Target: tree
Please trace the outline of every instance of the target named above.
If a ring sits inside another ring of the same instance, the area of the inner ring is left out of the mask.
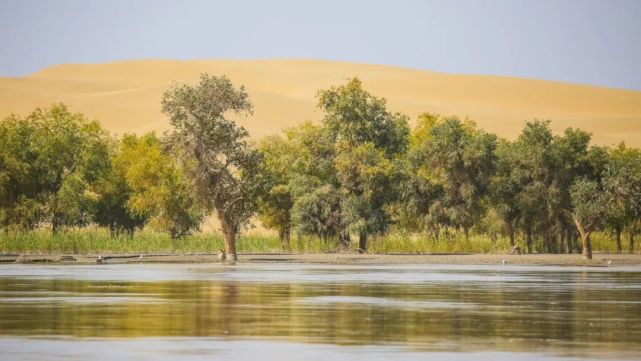
[[[367,142],[352,148],[345,143],[340,143],[336,164],[337,171],[344,195],[342,206],[344,220],[349,226],[350,230],[359,234],[359,250],[365,251],[367,246],[367,238],[369,234],[376,234],[383,233],[389,226],[391,222],[390,213],[387,207],[397,198],[396,194],[398,182],[400,178],[397,166],[394,161],[387,158],[383,150],[376,149],[373,143]]]
[[[303,176],[293,181],[293,190],[296,197],[296,200],[292,208],[292,220],[302,234],[312,234],[321,237],[324,241],[333,238],[338,238],[344,248],[349,246],[349,238],[343,233],[346,227],[343,219],[341,197],[338,189],[329,184],[303,184],[314,180]]]
[[[344,142],[351,146],[355,146],[364,143],[371,142],[376,149],[381,149],[390,157],[404,153],[407,148],[409,132],[408,117],[400,113],[392,113],[387,110],[385,99],[375,97],[363,89],[361,81],[357,78],[353,78],[343,85],[319,91],[318,106],[324,113],[323,124],[327,129],[331,138],[338,142]]]
[[[264,185],[259,172],[263,160],[261,154],[248,143],[248,132],[227,117],[229,113],[243,114],[252,113],[252,107],[248,95],[242,86],[237,90],[228,78],[202,74],[198,85],[174,85],[164,93],[162,101],[162,112],[168,116],[173,129],[168,139],[168,143],[173,151],[187,164],[193,163],[193,167],[188,168],[197,190],[205,202],[207,209],[215,210],[223,231],[226,252],[230,260],[237,260],[235,237],[258,208],[258,197]]]
[[[31,228],[40,223],[50,224],[54,233],[64,226],[79,226],[88,224],[92,218],[96,184],[109,165],[107,134],[97,122],[87,120],[82,114],[70,112],[64,104],[56,104],[47,109],[37,109],[24,118],[12,116],[2,122],[2,164],[0,172],[4,188],[2,192],[5,228],[9,223],[18,224],[25,228]]]
[[[290,188],[290,184],[292,173],[290,168],[295,156],[295,152],[292,148],[292,144],[284,139],[280,136],[269,136],[260,141],[259,148],[265,159],[265,166],[263,169],[263,175],[267,182],[267,191],[260,196],[259,211],[259,218],[265,227],[276,229],[278,232],[281,244],[281,249],[286,250],[290,247],[289,243],[290,239],[292,224],[292,217],[291,212],[294,202],[293,196]]]
[[[323,124],[335,146],[335,167],[338,181],[340,185],[342,220],[346,222],[349,228],[359,233],[359,250],[366,251],[368,235],[384,232],[390,223],[387,207],[393,199],[394,193],[391,186],[396,173],[394,169],[397,165],[396,159],[406,152],[409,132],[407,117],[399,113],[392,113],[387,110],[385,99],[374,97],[362,88],[361,81],[355,78],[343,85],[320,91],[318,106],[324,113]]]
[[[144,211],[136,212],[130,208],[129,203],[134,191],[127,179],[127,172],[135,162],[143,161],[139,157],[147,153],[138,151],[143,150],[143,146],[148,143],[134,135],[124,135],[122,139],[112,142],[110,149],[110,165],[108,170],[98,182],[97,187],[98,199],[96,203],[94,220],[98,224],[109,228],[112,237],[124,231],[132,235],[136,228],[142,228],[148,220],[148,212]],[[150,143],[154,144],[158,143],[153,135],[146,135]]]
[[[39,194],[40,185],[39,177],[35,177],[34,169],[39,154],[36,146],[38,137],[38,126],[34,119],[28,118],[22,118],[16,115],[11,115],[0,122],[0,221],[4,230],[13,229],[32,229],[39,222],[42,211],[42,205],[36,198]]]
[[[132,135],[127,136],[123,139],[122,160],[124,161],[126,185],[131,191],[127,204],[128,212],[137,217],[148,219],[149,225],[153,228],[170,234],[172,241],[189,234],[201,224],[203,217],[203,211],[194,186],[187,178],[186,165],[181,166],[174,161],[170,155],[163,152],[161,142],[152,132],[151,133],[139,138]]]
[[[309,122],[305,122],[299,126],[285,130],[284,136],[271,136],[261,140],[259,148],[265,157],[264,175],[268,182],[268,190],[260,198],[259,217],[265,226],[276,229],[281,237],[281,243],[284,249],[289,245],[288,238],[294,227],[299,234],[310,234],[318,236],[326,240],[337,237],[344,247],[349,247],[349,237],[346,232],[346,227],[341,206],[340,188],[335,167],[335,148],[326,128],[315,125]]]
[[[516,220],[516,224],[525,236],[528,252],[532,252],[533,242],[538,237],[543,239],[542,248],[547,252],[572,251],[576,233],[571,204],[570,187],[577,178],[584,177],[594,179],[602,167],[603,153],[601,148],[589,146],[591,135],[582,130],[567,128],[562,136],[553,136],[548,121],[535,121],[527,123],[522,132],[514,142],[508,142],[498,148],[497,174],[494,178],[492,196],[498,212],[507,223]]]
[[[286,130],[285,135],[292,158],[288,161],[289,179],[288,187],[293,197],[294,202],[292,208],[292,222],[299,233],[316,235],[324,240],[337,239],[341,247],[347,249],[351,243],[343,213],[340,185],[336,168],[336,148],[333,140],[327,128],[306,122],[299,126]]]
[[[592,259],[592,254],[590,236],[597,228],[601,226],[609,210],[609,201],[598,181],[582,178],[575,181],[570,190],[573,208],[572,212],[573,218],[580,235],[583,245],[583,256],[587,259]]]
[[[556,191],[553,181],[554,163],[552,153],[552,143],[554,138],[549,126],[549,121],[540,121],[527,122],[519,136],[511,147],[511,164],[510,184],[514,188],[516,205],[520,215],[518,224],[525,237],[527,250],[531,253],[536,232],[546,232],[549,228],[549,210]]]
[[[518,198],[521,188],[518,182],[513,176],[513,167],[518,160],[514,151],[514,143],[506,140],[501,140],[497,143],[496,156],[496,172],[492,178],[490,196],[494,207],[503,224],[510,241],[510,246],[515,247],[516,233],[522,212],[518,206]]]
[[[429,207],[428,220],[433,226],[450,227],[457,229],[462,229],[466,237],[475,222],[481,218],[485,211],[484,200],[489,188],[490,181],[495,165],[495,159],[494,150],[496,146],[496,137],[477,129],[475,124],[470,121],[462,122],[454,117],[442,119],[426,116],[425,121],[430,125],[422,125],[423,128],[428,128],[427,132],[423,132],[423,139],[414,138],[410,155],[420,164],[420,172],[427,174],[442,190],[442,195],[434,200]]]
[[[442,119],[438,114],[423,113],[418,117],[416,126],[410,135],[408,151],[402,162],[400,189],[399,202],[396,206],[396,219],[403,230],[422,231],[431,230],[438,239],[440,224],[446,220],[435,221],[436,213],[430,213],[430,209],[433,204],[443,197],[443,188],[437,182],[432,171],[426,164],[425,159],[426,145],[430,137],[430,131]]]
[[[637,149],[626,148],[625,144],[621,143],[619,146],[611,150],[609,154],[609,161],[603,173],[603,183],[604,191],[609,195],[611,210],[608,215],[607,221],[607,225],[614,230],[617,249],[617,253],[622,251],[621,233],[627,229],[630,234],[630,245],[629,249],[631,253],[633,249],[634,232],[636,231],[635,223],[641,216],[641,152]]]
[[[593,179],[603,170],[596,160],[603,155],[607,156],[607,154],[601,154],[601,149],[597,147],[590,147],[591,134],[579,129],[566,128],[562,136],[554,136],[550,150],[552,161],[550,192],[548,198],[547,223],[545,235],[546,247],[546,252],[564,251],[564,246],[568,251],[572,251],[572,238],[570,234],[576,229],[571,215],[572,211],[571,204],[570,188],[574,181],[581,177],[587,177]],[[563,244],[567,242],[567,247]]]

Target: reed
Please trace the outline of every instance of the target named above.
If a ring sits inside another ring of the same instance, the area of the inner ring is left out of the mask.
[[[197,233],[172,241],[169,235],[148,230],[137,232],[133,235],[121,234],[113,237],[107,229],[95,227],[68,230],[53,235],[50,230],[42,229],[26,232],[16,232],[0,233],[0,253],[60,254],[65,253],[83,254],[90,253],[170,254],[213,253],[224,247],[222,234],[214,233]],[[504,237],[491,238],[484,235],[472,235],[468,238],[455,233],[448,237],[437,238],[427,234],[419,234],[394,231],[384,235],[370,237],[368,244],[368,252],[380,254],[451,254],[474,253],[506,253],[511,249],[508,239]],[[288,250],[281,250],[280,241],[274,233],[247,233],[239,236],[237,247],[238,253],[324,253],[344,251],[335,239],[324,239],[313,236],[293,236]],[[616,253],[616,245],[612,236],[608,233],[601,232],[592,235],[592,245],[595,252]],[[622,241],[623,253],[628,251],[627,234]],[[534,244],[534,252],[543,252],[539,241]],[[359,244],[353,236],[350,250],[355,250]],[[635,243],[635,252],[641,252],[641,241]],[[526,249],[519,240],[522,250]]]

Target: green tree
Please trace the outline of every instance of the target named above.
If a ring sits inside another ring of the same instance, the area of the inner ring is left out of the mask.
[[[327,129],[331,138],[338,142],[344,142],[351,146],[356,146],[360,144],[369,142],[373,144],[375,148],[383,150],[389,157],[404,153],[407,148],[409,134],[408,117],[400,113],[392,113],[387,110],[385,99],[375,97],[363,89],[361,81],[357,78],[353,78],[343,85],[319,91],[318,106],[324,113],[323,124]]]
[[[430,212],[430,207],[439,199],[443,197],[443,188],[437,183],[431,168],[427,166],[425,160],[426,146],[430,138],[430,130],[443,119],[437,114],[423,113],[417,118],[417,123],[410,136],[408,151],[402,162],[400,188],[400,198],[395,210],[398,223],[402,229],[413,231],[424,231],[429,230],[433,232],[435,237],[439,237],[439,226],[444,220],[434,221],[435,214]]]
[[[294,200],[290,187],[291,178],[293,173],[291,169],[296,154],[291,143],[287,141],[280,136],[270,136],[260,140],[259,149],[263,154],[265,161],[265,165],[263,171],[263,175],[267,182],[267,191],[261,195],[259,206],[259,218],[264,226],[268,228],[277,229],[281,243],[281,249],[286,250],[290,248],[290,239],[292,224],[292,216],[291,211],[293,206]]]
[[[629,251],[633,252],[633,246],[634,234],[636,230],[635,224],[641,217],[641,150],[631,148],[627,148],[622,142],[619,146],[611,150],[609,156],[609,162],[603,173],[604,190],[610,197],[611,212],[608,213],[607,224],[615,233],[615,239],[618,253],[622,251],[621,233],[627,229],[630,234],[630,242]]]
[[[329,184],[309,184],[312,179],[305,177],[301,177],[294,180],[293,184],[293,188],[296,199],[292,209],[292,220],[302,234],[312,234],[321,237],[324,241],[333,238],[338,238],[344,248],[349,246],[349,239],[348,235],[344,233],[346,228],[343,217],[342,211],[341,196],[338,189]]]
[[[549,215],[550,203],[554,199],[556,190],[553,183],[554,163],[552,144],[554,138],[549,126],[549,121],[537,121],[527,123],[519,136],[511,147],[512,153],[511,182],[516,192],[516,203],[520,216],[519,226],[525,237],[527,250],[531,253],[535,236],[539,232],[546,232],[548,228],[550,219]]]
[[[548,200],[548,215],[544,235],[546,252],[571,251],[573,246],[571,233],[576,229],[571,215],[572,211],[571,204],[570,188],[575,180],[581,177],[593,178],[598,174],[602,172],[601,165],[596,162],[598,157],[607,156],[599,147],[590,147],[591,135],[583,130],[569,128],[564,131],[563,135],[554,137],[551,146],[552,165],[551,174],[550,194],[555,197]]]
[[[294,201],[292,209],[292,221],[299,233],[317,235],[325,240],[337,239],[343,248],[349,248],[350,240],[342,209],[340,187],[335,164],[336,150],[334,142],[327,129],[307,122],[300,126],[288,129],[285,133],[287,141],[290,146],[290,152],[293,156],[288,166],[290,172],[289,189],[292,194]]]
[[[390,213],[388,208],[397,197],[398,182],[400,178],[398,167],[393,160],[387,158],[384,151],[374,147],[373,143],[367,142],[352,148],[345,143],[340,143],[336,164],[339,180],[342,186],[343,196],[342,209],[344,216],[344,221],[348,224],[351,231],[356,232],[359,236],[359,249],[365,252],[367,245],[367,238],[369,234],[379,234],[385,232],[391,223]]]
[[[34,177],[38,151],[36,146],[38,138],[38,126],[34,119],[28,118],[22,118],[16,115],[11,115],[0,122],[0,221],[4,230],[13,229],[32,229],[39,222],[42,206],[36,198],[39,194],[40,185],[39,177]]]
[[[5,226],[10,223],[27,228],[31,228],[40,223],[46,223],[51,225],[53,232],[57,232],[60,227],[86,225],[92,218],[96,184],[108,167],[109,162],[107,134],[97,122],[87,120],[82,114],[70,112],[64,104],[56,104],[47,109],[37,109],[24,118],[12,116],[2,122],[2,164],[0,172],[4,190],[1,191]]]
[[[513,167],[518,161],[517,154],[514,150],[514,143],[506,140],[501,140],[497,143],[496,156],[496,172],[492,178],[490,195],[493,206],[501,220],[505,230],[510,240],[510,246],[515,247],[516,234],[521,216],[521,211],[518,205],[518,198],[519,194],[522,189],[518,181],[513,175]]]
[[[431,203],[428,213],[428,220],[433,226],[450,227],[463,230],[467,238],[471,228],[483,215],[485,211],[485,200],[495,165],[495,159],[494,150],[496,146],[496,137],[477,129],[475,124],[471,121],[461,122],[458,118],[432,119],[428,116],[425,121],[432,123],[422,139],[414,139],[411,155],[420,165],[419,171],[428,175],[442,190],[442,194]]]
[[[135,152],[144,142],[135,135],[124,135],[121,140],[113,141],[110,150],[110,165],[108,170],[98,182],[97,188],[98,198],[95,207],[95,222],[101,226],[108,227],[113,237],[122,232],[132,235],[136,228],[142,228],[147,222],[147,212],[134,212],[128,205],[134,191],[127,180],[127,171],[139,158],[142,154]],[[158,143],[152,138],[151,143]],[[154,137],[150,134],[149,139]]]
[[[339,192],[340,187],[335,168],[335,148],[326,128],[315,125],[309,122],[305,122],[299,126],[287,129],[282,136],[271,136],[262,140],[259,147],[265,158],[264,176],[268,179],[268,190],[260,197],[259,218],[268,227],[278,230],[283,247],[288,247],[288,238],[294,228],[301,234],[312,234],[325,239],[338,238],[346,248],[350,245],[341,210],[341,198]]]
[[[356,77],[343,85],[320,91],[318,106],[324,113],[323,124],[330,138],[335,144],[335,168],[340,186],[342,219],[350,229],[359,233],[359,250],[366,251],[368,235],[384,232],[390,224],[388,206],[393,200],[395,193],[391,186],[397,173],[397,161],[407,150],[409,131],[407,117],[399,113],[392,113],[387,110],[385,99],[375,97],[364,90],[360,81]]]
[[[260,175],[261,164],[263,160],[261,153],[248,143],[248,132],[227,117],[229,113],[244,114],[251,113],[252,107],[247,94],[242,86],[237,90],[228,78],[211,76],[202,74],[198,85],[173,85],[162,97],[162,111],[169,117],[173,130],[169,137],[168,142],[173,150],[185,163],[194,164],[190,169],[190,176],[195,183],[197,191],[205,202],[208,210],[215,210],[221,225],[225,242],[226,252],[230,260],[236,260],[236,236],[255,213],[258,207],[258,197],[264,187]]]
[[[187,178],[186,166],[175,162],[171,155],[163,152],[160,140],[151,133],[139,138],[133,135],[125,136],[120,160],[124,162],[126,185],[131,191],[127,204],[128,217],[139,217],[149,220],[149,225],[153,228],[170,234],[172,241],[178,238],[189,234],[201,224],[203,217],[203,210],[193,185]]]
[[[570,191],[572,202],[572,215],[583,244],[583,256],[587,259],[592,259],[592,253],[590,235],[602,225],[609,211],[609,200],[598,181],[582,178],[575,181],[571,187]]]

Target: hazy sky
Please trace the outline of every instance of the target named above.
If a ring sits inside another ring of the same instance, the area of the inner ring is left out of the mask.
[[[213,58],[248,59],[281,58],[307,58],[385,64],[455,73],[492,74],[565,81],[641,90],[641,0],[592,0],[432,1],[424,0],[352,1],[346,0],[236,1],[137,0],[125,1],[64,1],[0,0],[0,76],[24,75],[46,66],[62,63],[90,63],[143,58],[192,59]]]

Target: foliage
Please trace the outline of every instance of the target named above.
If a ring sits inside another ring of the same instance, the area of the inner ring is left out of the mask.
[[[409,133],[408,120],[407,116],[397,113],[391,113],[387,110],[385,99],[374,97],[363,89],[361,80],[354,78],[343,85],[319,91],[318,106],[324,113],[323,124],[328,130],[331,138],[339,142],[345,142],[352,146],[364,143],[373,143],[374,147],[383,150],[389,156],[405,152]]]
[[[334,164],[340,197],[340,220],[336,223],[345,225],[347,229],[359,233],[359,250],[366,250],[367,235],[384,232],[391,222],[388,207],[397,197],[395,188],[399,164],[396,160],[406,152],[409,133],[407,117],[399,113],[393,114],[386,109],[386,101],[370,94],[362,88],[361,81],[355,78],[343,85],[320,91],[318,107],[324,112],[323,125],[330,140],[334,142]],[[347,237],[343,236],[344,244]]]
[[[583,253],[586,258],[591,259],[592,255],[591,253],[590,236],[603,222],[605,217],[609,211],[609,200],[598,181],[581,178],[575,181],[570,190],[571,194],[574,221],[583,241]]]
[[[423,216],[430,228],[449,227],[463,230],[466,236],[474,224],[485,212],[485,196],[489,190],[490,179],[495,167],[495,159],[496,136],[478,130],[472,121],[462,122],[455,117],[442,119],[428,115],[423,117],[419,127],[419,132],[413,138],[409,156],[412,166],[413,172],[424,178],[422,184],[433,184],[432,188],[437,187],[439,196],[428,199],[429,207],[423,207]],[[433,192],[424,192],[428,197],[432,197]]]
[[[195,190],[191,182],[186,179],[185,168],[175,163],[169,154],[163,153],[160,142],[153,133],[140,138],[130,135],[123,138],[123,147],[121,155],[125,164],[125,178],[127,186],[132,190],[127,203],[128,209],[136,216],[149,219],[149,225],[156,230],[166,232],[174,239],[190,234],[193,230],[198,229],[203,217],[202,207],[195,195]]]
[[[390,215],[386,207],[396,199],[396,187],[398,183],[399,175],[395,162],[387,158],[385,152],[374,147],[373,143],[367,142],[351,148],[345,143],[338,143],[338,155],[336,159],[336,168],[343,194],[342,209],[344,216],[344,222],[349,225],[349,230],[362,235],[383,233],[391,223]]]
[[[99,180],[97,185],[98,201],[96,202],[94,220],[98,225],[108,227],[112,235],[116,236],[122,232],[132,235],[136,228],[142,228],[146,223],[148,219],[147,212],[136,212],[128,205],[133,192],[132,188],[127,180],[127,171],[137,159],[132,157],[136,155],[133,151],[139,141],[137,137],[130,135],[125,135],[120,141],[111,141],[110,152],[110,161],[109,168],[102,178]]]
[[[281,246],[284,250],[289,248],[289,242],[292,224],[292,219],[291,212],[294,200],[290,188],[290,173],[289,168],[291,165],[293,147],[280,136],[271,136],[265,138],[260,142],[259,149],[264,156],[265,164],[263,171],[263,175],[267,183],[267,191],[261,195],[259,205],[259,218],[263,225],[268,228],[272,228],[278,231],[281,242]]]
[[[60,227],[85,225],[90,222],[95,200],[95,185],[107,168],[109,160],[108,153],[107,134],[97,122],[87,120],[83,115],[70,112],[67,107],[61,104],[56,104],[47,109],[37,109],[24,118],[12,115],[0,123],[0,181],[3,187],[0,193],[2,209],[2,223],[5,229],[10,228],[32,229],[39,224],[50,224],[55,233]]]
[[[631,234],[636,233],[635,225],[641,218],[641,152],[637,149],[626,148],[622,142],[619,146],[611,150],[609,156],[609,160],[602,175],[604,191],[610,196],[610,211],[607,217],[607,225],[614,230],[616,239],[617,251],[621,252],[622,248],[621,241],[621,232],[627,229]]]
[[[175,85],[162,96],[162,112],[168,116],[173,129],[168,139],[168,144],[184,163],[194,165],[186,168],[194,181],[196,189],[208,210],[215,210],[221,223],[225,237],[227,253],[231,259],[236,259],[235,237],[258,209],[257,199],[263,188],[260,171],[262,164],[262,155],[248,143],[248,132],[225,116],[230,112],[240,114],[251,113],[252,106],[242,85],[237,91],[230,80],[224,76],[218,77],[202,74],[198,85]]]

